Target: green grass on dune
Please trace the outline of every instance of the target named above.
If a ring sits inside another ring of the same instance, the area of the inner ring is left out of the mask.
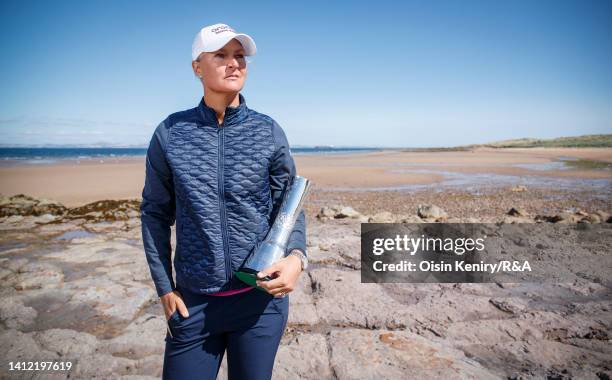
[[[601,135],[588,135],[568,137],[562,137],[551,139],[541,139],[525,138],[519,139],[498,141],[480,145],[481,146],[500,148],[523,147],[612,147],[612,134],[603,134]]]

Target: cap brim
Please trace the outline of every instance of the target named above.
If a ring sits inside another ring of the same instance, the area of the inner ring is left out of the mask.
[[[256,46],[254,41],[249,35],[240,33],[236,34],[234,38],[236,38],[242,45],[245,51],[245,55],[250,56],[255,55],[256,53]]]
[[[228,35],[226,39],[221,40],[214,46],[209,46],[209,48],[202,51],[207,52],[211,52],[216,51],[222,48],[234,38],[240,42],[242,46],[245,51],[245,56],[251,56],[256,54],[256,46],[254,41],[248,34],[236,33],[238,34]]]

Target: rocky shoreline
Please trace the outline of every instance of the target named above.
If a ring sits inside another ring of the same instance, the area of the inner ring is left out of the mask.
[[[290,294],[290,318],[276,361],[274,378],[338,379],[367,378],[504,378],[519,379],[542,378],[609,378],[612,373],[612,291],[608,284],[590,282],[577,276],[572,282],[561,284],[361,284],[360,279],[360,222],[419,222],[584,223],[611,223],[609,199],[585,199],[579,193],[552,200],[557,208],[536,207],[549,201],[538,198],[538,190],[527,189],[498,194],[476,195],[458,191],[436,194],[369,193],[350,203],[352,194],[315,192],[306,208],[308,223],[308,249],[311,266],[300,278],[299,287]],[[153,287],[142,246],[139,215],[139,200],[105,200],[70,209],[56,202],[19,195],[0,200],[0,276],[2,280],[0,312],[0,344],[5,370],[7,361],[72,360],[75,364],[69,378],[110,378],[141,379],[160,378],[166,329],[163,313]],[[3,373],[4,378],[67,378],[65,373],[44,374],[35,372]],[[473,211],[472,202],[480,202],[482,210]],[[219,378],[226,378],[224,363]]]

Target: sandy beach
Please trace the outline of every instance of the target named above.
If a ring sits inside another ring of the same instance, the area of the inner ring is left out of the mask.
[[[612,163],[612,148],[542,148],[514,149],[478,149],[467,151],[435,152],[411,152],[387,151],[352,154],[298,154],[294,156],[298,173],[312,180],[315,189],[323,191],[364,191],[403,189],[417,191],[436,187],[431,185],[443,183],[448,175],[463,178],[454,188],[462,189],[471,184],[470,176],[477,174],[494,180],[496,175],[503,180],[490,184],[474,183],[481,187],[512,186],[521,182],[521,178],[535,179],[558,178],[564,179],[579,186],[581,181],[597,180],[612,181],[612,171],[575,168],[563,164],[559,159],[569,158]],[[0,194],[7,196],[22,193],[36,197],[57,200],[70,208],[103,199],[140,199],[144,180],[144,157],[76,160],[64,160],[58,163],[38,165],[5,163],[0,169]],[[541,187],[551,187],[542,182]]]

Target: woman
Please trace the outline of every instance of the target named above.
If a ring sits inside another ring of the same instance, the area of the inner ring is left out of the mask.
[[[284,131],[271,117],[248,108],[241,92],[247,76],[246,56],[255,54],[256,46],[251,36],[237,33],[225,23],[205,27],[197,34],[192,47],[192,69],[202,84],[204,95],[197,107],[172,114],[156,127],[147,152],[145,183],[141,208],[142,234],[146,257],[168,323],[163,372],[163,379],[215,379],[226,349],[229,378],[234,379],[269,379],[280,340],[287,322],[289,300],[285,295],[293,290],[300,274],[307,264],[305,241],[305,218],[302,210],[291,235],[285,257],[257,275],[261,279],[269,275],[273,279],[256,283],[265,291],[253,288],[238,280],[234,274],[259,241],[263,240],[279,208],[283,191],[296,172]],[[172,274],[170,228],[176,221],[176,249],[173,263],[176,271],[176,286]]]

